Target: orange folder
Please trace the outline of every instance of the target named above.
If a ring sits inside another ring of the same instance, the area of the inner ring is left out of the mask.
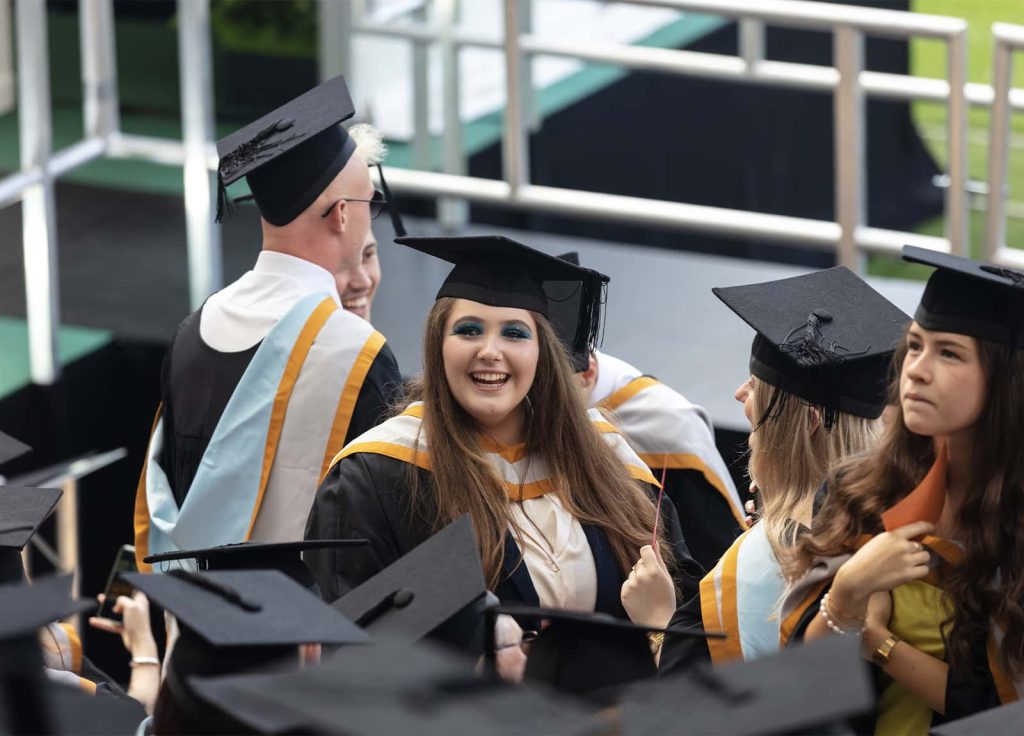
[[[919,521],[927,521],[934,524],[938,522],[945,503],[945,491],[948,462],[948,453],[944,444],[935,462],[919,485],[904,498],[881,515],[884,527],[888,531]]]

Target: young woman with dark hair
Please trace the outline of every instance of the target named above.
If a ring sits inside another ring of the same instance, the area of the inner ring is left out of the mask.
[[[784,609],[783,636],[792,639],[812,639],[833,634],[861,634],[865,657],[876,664],[882,690],[875,732],[926,733],[933,725],[1017,699],[1024,682],[1024,455],[1020,450],[1024,418],[1024,274],[965,259],[907,247],[903,257],[937,267],[895,360],[899,370],[895,413],[876,451],[837,466],[828,479],[828,499],[810,534],[802,539],[788,571],[792,584]]]

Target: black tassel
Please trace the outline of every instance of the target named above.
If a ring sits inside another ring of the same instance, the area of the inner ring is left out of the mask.
[[[985,264],[981,266],[981,269],[986,272],[1003,278],[1011,282],[1011,285],[1017,288],[1024,288],[1024,272],[1017,271],[1013,269]]]
[[[221,158],[218,165],[218,185],[216,222],[220,223],[226,216],[230,216],[233,211],[231,200],[227,193],[224,181],[233,179],[236,173],[247,167],[255,161],[272,156],[282,145],[304,135],[301,132],[273,142],[267,142],[273,135],[288,130],[294,126],[294,119],[282,119],[265,127],[247,141],[241,144]]]
[[[387,205],[389,216],[391,220],[396,237],[405,237],[407,232],[396,202],[390,189],[386,181],[382,165],[378,162],[377,166],[380,178],[382,191],[387,201]]]
[[[846,348],[834,341],[828,340],[823,335],[822,326],[834,319],[828,310],[819,309],[811,312],[803,326],[793,329],[779,348],[781,352],[792,355],[796,363],[803,368],[812,368],[842,362],[846,357],[866,353],[870,347],[854,354]]]
[[[600,345],[603,331],[602,307],[606,301],[606,293],[607,281],[603,274],[587,269],[587,273],[582,282],[579,310],[579,320],[573,346],[576,351],[582,352],[586,350],[593,351]]]
[[[215,222],[219,224],[226,216],[230,216],[232,212],[231,200],[227,193],[227,190],[219,167],[218,166],[217,183],[217,205]]]

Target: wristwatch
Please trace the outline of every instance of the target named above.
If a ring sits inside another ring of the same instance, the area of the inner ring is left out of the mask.
[[[893,650],[898,643],[904,639],[896,634],[891,634],[879,647],[875,649],[872,655],[872,659],[874,663],[880,666],[884,666],[888,664]]]

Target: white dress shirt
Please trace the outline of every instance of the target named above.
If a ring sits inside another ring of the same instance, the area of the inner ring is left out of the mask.
[[[341,305],[334,276],[324,268],[306,260],[282,253],[264,250],[259,255],[253,269],[208,299],[201,313],[200,336],[207,345],[220,352],[237,352],[249,349],[265,338],[275,324],[300,300],[313,293],[326,293]]]
[[[582,611],[593,611],[596,605],[597,589],[596,567],[591,549],[580,522],[565,509],[555,493],[548,493],[540,497],[510,504],[514,524],[513,535],[523,554],[524,560],[539,598],[539,606]]]

